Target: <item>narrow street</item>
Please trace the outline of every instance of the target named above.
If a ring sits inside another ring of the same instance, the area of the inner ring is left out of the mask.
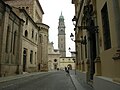
[[[7,82],[0,83],[0,90],[75,90],[75,88],[73,84],[69,75],[66,75],[66,72],[62,71],[58,71],[54,72],[51,72],[38,74],[22,78],[13,80],[11,80]]]

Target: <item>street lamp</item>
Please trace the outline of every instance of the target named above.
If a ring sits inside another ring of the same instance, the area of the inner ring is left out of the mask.
[[[77,43],[80,43],[84,45],[87,44],[86,36],[84,36],[84,39],[82,35],[79,40],[74,40],[74,36],[72,32],[70,35],[71,40]]]
[[[70,53],[71,48],[69,47],[68,49]]]
[[[72,32],[70,35],[71,40],[74,41],[74,36]]]

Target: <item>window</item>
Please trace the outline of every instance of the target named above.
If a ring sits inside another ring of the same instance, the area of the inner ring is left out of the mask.
[[[37,34],[36,32],[35,40],[37,40]]]
[[[25,37],[28,37],[28,31],[26,29],[24,35],[25,33]]]
[[[63,48],[63,44],[61,44],[61,48]]]
[[[28,25],[28,16],[26,19],[26,25]]]
[[[6,49],[5,50],[7,54],[8,52],[8,48],[9,44],[8,46],[9,42],[8,44],[9,34],[9,27],[8,25],[7,30],[6,41]]]
[[[13,54],[15,54],[16,42],[16,30],[14,33],[14,37],[13,48]]]
[[[26,10],[30,9],[28,8],[30,7],[26,7]]]
[[[32,28],[32,38],[34,38],[34,30]]]
[[[35,53],[35,65],[36,63],[37,58],[36,60],[37,57],[36,52]]]
[[[33,51],[31,49],[30,54],[30,62],[32,65],[33,61]]]
[[[40,39],[39,41],[41,44],[43,39],[41,34],[40,33],[39,39]]]
[[[54,59],[54,62],[57,62],[57,59]]]
[[[111,48],[111,43],[110,34],[109,23],[108,12],[107,7],[107,3],[105,3],[105,4],[101,11],[102,19],[103,32],[104,46],[105,51],[106,50],[110,48]]]
[[[11,33],[12,31],[11,36],[11,45],[10,52],[12,52],[13,48],[12,50],[13,46],[13,36],[14,38],[13,34],[15,34],[13,32],[14,28],[12,26],[12,30]]]
[[[26,10],[28,14],[29,12],[29,7],[26,7]]]

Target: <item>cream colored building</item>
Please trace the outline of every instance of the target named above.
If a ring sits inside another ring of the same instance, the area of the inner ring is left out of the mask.
[[[54,49],[53,42],[50,42],[48,46],[48,69],[49,71],[53,70],[57,70],[57,68],[60,68],[60,59],[61,55],[58,49]]]
[[[120,44],[120,35],[119,27],[120,19],[119,14],[120,16],[120,10],[119,5],[120,7],[120,1],[118,0],[72,0],[72,2],[75,6],[75,18],[72,20],[76,22],[75,27],[75,37],[76,43],[75,41],[76,47],[76,69],[77,69],[79,74],[78,74],[81,79],[82,80],[92,85],[95,89],[96,90],[119,90],[120,88],[120,69],[119,71],[120,65],[120,52],[119,48]]]
[[[107,84],[112,86],[106,89],[112,90],[116,90],[120,89],[120,59],[120,34],[119,28],[120,30],[120,16],[119,18],[120,12],[120,1],[118,0],[100,0],[102,1],[97,0],[96,4],[97,16],[97,20],[99,28],[99,49],[100,55],[101,67],[97,67],[100,68],[101,68],[101,76],[109,79]],[[96,76],[95,78],[95,82],[98,84],[95,84],[97,88],[99,86],[98,83],[100,79],[102,83],[103,81],[102,85],[106,85],[106,79],[101,78]],[[99,90],[101,89],[95,88]],[[107,36],[106,34],[107,32]],[[98,68],[97,70],[99,70]],[[114,84],[115,82],[116,84]],[[119,84],[117,84],[118,82]]]
[[[59,70],[64,70],[65,67],[69,67],[71,69],[75,69],[75,57],[61,57],[61,55],[58,49],[54,49],[53,42],[50,42],[48,48],[48,60],[49,58],[48,63],[48,67],[49,71],[54,70],[61,69]]]
[[[25,9],[29,15],[33,20],[33,21],[37,23],[41,23],[42,21],[43,16],[44,12],[39,2],[39,0],[3,0],[11,6],[13,7],[11,8],[16,8],[17,7],[18,8]]]
[[[20,14],[19,16],[25,21],[23,29],[22,46],[22,55],[21,62],[23,65],[23,72],[30,72],[37,71],[38,64],[36,63],[38,63],[37,58],[37,56],[38,52],[37,54],[38,42],[38,34],[39,28],[36,24],[24,9],[20,9]],[[27,17],[27,22],[26,20]]]
[[[60,64],[59,68],[62,70],[66,69],[65,68],[65,67],[69,67],[70,70],[75,69],[75,57],[60,57],[60,62],[59,60]]]
[[[48,32],[49,26],[45,24],[42,23],[42,17],[44,13],[40,4],[38,0],[8,0],[4,0],[5,2],[6,3],[10,5],[15,13],[22,19],[24,20],[24,22],[23,31],[21,35],[22,35],[22,53],[21,57],[22,71],[24,72],[28,72],[43,71],[47,71],[48,69],[48,50],[47,52],[48,44]]]
[[[40,28],[39,32],[39,36],[37,37],[39,37],[38,42],[38,51],[37,49],[38,53],[38,57],[37,55],[38,61],[38,67],[39,65],[38,70],[40,69],[42,71],[48,71],[48,44],[49,40],[48,39],[49,35],[48,37],[49,33],[49,26],[45,24],[41,23],[37,23],[37,24]]]
[[[22,49],[22,39],[23,25],[24,21],[21,19],[15,14],[10,6],[6,4],[2,1],[0,0],[0,76],[5,76],[17,74],[22,73],[22,68],[21,57],[22,53],[21,55]]]

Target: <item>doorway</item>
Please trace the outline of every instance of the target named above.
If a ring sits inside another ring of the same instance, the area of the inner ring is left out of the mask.
[[[23,72],[27,71],[26,70],[26,66],[27,56],[27,49],[24,49],[23,54]]]
[[[54,70],[58,69],[57,68],[57,64],[54,64]]]
[[[69,70],[72,70],[72,66],[73,65],[69,64],[66,66],[69,67]]]

